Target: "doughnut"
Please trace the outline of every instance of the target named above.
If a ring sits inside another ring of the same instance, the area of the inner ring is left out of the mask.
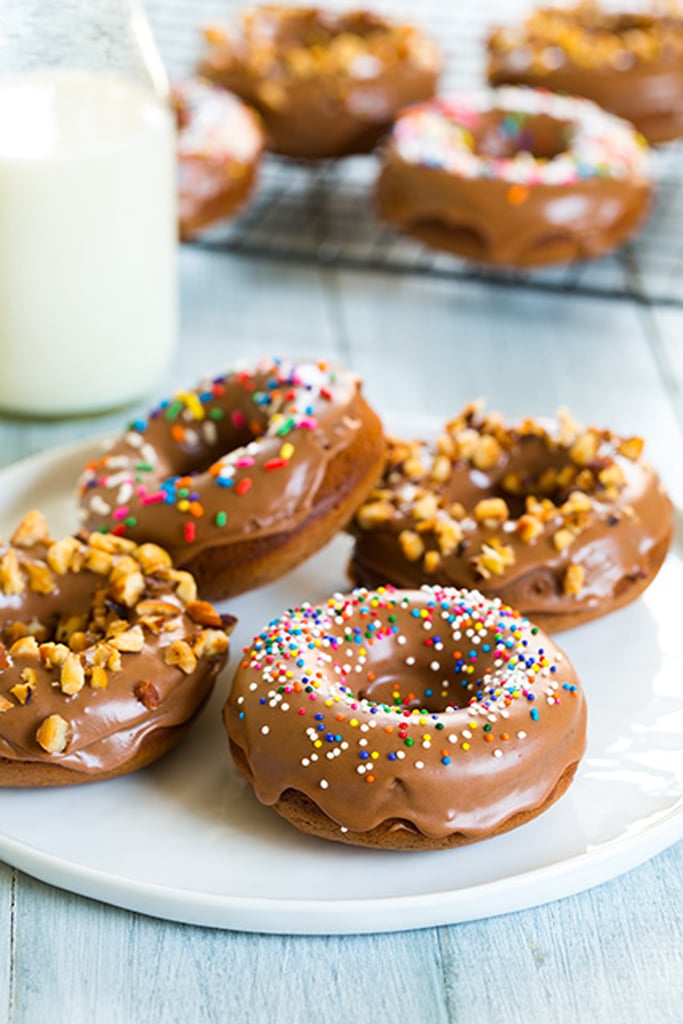
[[[195,581],[188,573],[174,569],[166,551],[152,544],[138,545],[127,539],[97,532],[53,540],[44,517],[34,509],[18,525],[9,544],[0,543],[0,787],[52,786],[108,779],[143,768],[175,746],[202,707],[226,661],[232,617],[220,616],[208,602],[198,599]]]
[[[181,239],[188,239],[206,226],[238,212],[247,201],[255,187],[264,140],[263,133],[258,116],[237,98],[225,90],[196,79],[190,79],[173,84],[172,101],[178,124],[177,150],[178,154],[179,223]]]
[[[210,26],[205,33],[208,49],[199,66],[199,74],[235,92],[260,113],[266,129],[269,150],[282,155],[307,160],[341,157],[370,151],[389,128],[396,112],[406,105],[433,96],[440,69],[441,59],[434,45],[414,26],[393,23],[366,11],[335,13],[311,7],[284,7],[264,5],[246,12],[235,35],[221,26]]]
[[[533,11],[520,26],[496,28],[488,39],[488,76],[491,83],[539,86],[555,92],[586,97],[611,112],[630,121],[652,143],[661,143],[683,135],[683,14],[679,4],[668,2],[666,13],[603,10],[598,3],[586,2],[564,9],[543,7]]]
[[[358,375],[330,363],[262,359],[255,369],[227,373],[204,381],[195,390],[179,392],[144,417],[135,420],[102,456],[86,464],[79,481],[81,512],[85,529],[107,531],[141,543],[149,540],[167,549],[178,567],[194,574],[203,596],[214,600],[246,591],[277,578],[325,544],[351,517],[381,476],[386,446],[380,421],[363,398]]]
[[[479,403],[472,403],[446,425],[435,442],[390,440],[384,479],[357,513],[352,528],[356,538],[350,571],[354,582],[368,586],[387,581],[401,587],[415,587],[423,583],[479,589],[488,596],[497,596],[545,629],[554,632],[576,626],[627,605],[642,593],[658,572],[673,538],[673,507],[656,474],[643,458],[643,441],[637,437],[620,437],[608,430],[580,427],[565,409],[552,421],[525,420],[509,426],[498,413],[485,415]]]
[[[525,823],[549,807],[569,787],[585,747],[586,713],[584,696],[570,661],[543,632],[503,604],[478,592],[436,587],[402,591],[390,586],[335,596],[319,607],[303,604],[270,623],[246,649],[223,713],[234,762],[253,787],[257,798],[304,832],[355,845],[402,850],[444,849],[491,837]]]
[[[383,220],[427,244],[471,260],[513,267],[534,266],[596,257],[624,242],[639,227],[650,205],[652,187],[647,168],[647,146],[631,126],[584,100],[553,95],[544,91],[511,87],[440,99],[410,108],[398,117],[386,148],[375,192],[378,215]]]

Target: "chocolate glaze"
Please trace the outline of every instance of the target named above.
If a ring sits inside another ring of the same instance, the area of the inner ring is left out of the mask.
[[[274,806],[288,792],[302,793],[338,824],[344,842],[390,821],[434,839],[459,834],[474,841],[494,832],[519,813],[542,807],[558,782],[581,759],[585,744],[586,710],[583,695],[569,661],[550,639],[505,607],[477,593],[425,588],[420,591],[381,590],[334,596],[326,605],[294,609],[273,622],[255,639],[235,677],[224,714],[230,741],[246,764],[259,801]]]
[[[652,143],[660,143],[679,137],[683,132],[683,18],[599,12],[597,5],[581,4],[574,8],[554,12],[542,9],[520,26],[494,30],[488,41],[488,78],[492,85],[508,84],[540,87],[556,92],[585,97],[617,115],[629,120]],[[586,53],[573,55],[561,46],[563,25],[567,34],[585,33]],[[621,50],[618,45],[628,31],[650,37],[647,57],[629,48],[627,38]],[[550,13],[552,36],[546,37],[537,16]],[[612,42],[601,63],[599,36],[606,37]],[[550,65],[543,60],[546,53],[553,55]]]
[[[315,508],[318,491],[330,466],[361,433],[368,410],[361,396],[358,375],[333,365],[263,360],[255,371],[235,372],[207,381],[191,392],[184,392],[152,412],[147,422],[136,423],[112,445],[103,457],[85,468],[80,485],[81,503],[87,528],[108,528],[138,540],[154,540],[170,552],[176,564],[184,565],[206,549],[277,536],[284,545],[288,535],[303,525]]]
[[[106,576],[83,568],[53,574],[54,586],[50,593],[34,592],[27,583],[23,594],[0,592],[0,633],[8,643],[1,646],[0,686],[0,758],[26,765],[27,770],[40,765],[71,770],[82,781],[124,771],[153,733],[185,726],[205,701],[227,657],[227,638],[222,630],[216,630],[220,650],[198,657],[195,670],[186,674],[176,665],[167,665],[163,657],[174,640],[194,641],[203,628],[188,614],[186,603],[177,595],[177,582],[164,569],[145,575],[145,589],[139,599],[153,598],[177,606],[177,614],[167,619],[168,627],[156,634],[144,626],[145,644],[139,653],[122,653],[120,670],[107,670],[108,686],[94,689],[87,674],[98,644],[106,641],[103,631],[93,620],[93,606],[102,599],[108,604],[107,622],[122,618],[132,627],[143,619],[136,607],[126,608],[116,599]],[[60,686],[60,666],[46,664],[40,653],[14,653],[7,637],[22,623],[30,632],[38,629],[41,640],[68,639],[62,633],[70,616],[82,616],[89,622],[81,628],[87,633],[87,645],[80,652],[80,661],[86,668],[86,681],[81,690],[69,695]],[[68,740],[64,751],[49,753],[37,742],[36,733],[41,721],[56,714],[68,722]],[[23,578],[27,564],[51,572],[45,558],[51,544],[40,542],[27,549],[15,548]],[[23,682],[22,673],[27,669],[35,672],[35,685],[23,705],[12,692],[12,688]],[[143,702],[145,684],[152,684],[152,697]],[[90,549],[84,540],[78,548],[84,557]],[[0,564],[11,548],[0,546]],[[5,784],[0,766],[0,785]]]
[[[188,239],[204,227],[220,219],[233,215],[243,206],[255,187],[264,139],[259,117],[237,98],[224,90],[196,80],[177,81],[172,88],[172,100],[178,123],[179,226],[181,238]]]
[[[314,8],[285,8],[265,5],[245,14],[240,35],[233,36],[216,28],[207,30],[208,51],[199,65],[199,74],[235,92],[261,114],[268,134],[268,148],[283,155],[306,159],[337,157],[370,151],[389,127],[396,112],[405,105],[433,96],[441,64],[437,49],[419,32],[410,26],[394,25],[375,15],[361,11],[337,14]],[[344,59],[333,47],[340,38],[344,45]]]
[[[614,610],[638,596],[658,571],[669,547],[673,530],[672,506],[655,471],[639,456],[634,460],[618,453],[621,440],[606,431],[590,471],[593,475],[615,465],[624,483],[609,489],[594,479],[584,492],[576,479],[550,491],[538,487],[544,470],[559,471],[573,464],[569,452],[578,434],[561,443],[559,424],[547,423],[538,435],[505,428],[501,436],[504,445],[494,465],[483,470],[456,454],[446,482],[429,480],[429,468],[438,452],[437,444],[417,443],[426,476],[412,483],[407,479],[400,443],[375,494],[370,497],[368,506],[381,500],[384,518],[374,522],[361,507],[353,526],[356,539],[351,566],[353,581],[371,586],[386,580],[403,587],[414,587],[426,582],[447,586],[476,587],[489,596],[495,595],[555,632]],[[446,511],[455,501],[463,505],[454,549],[444,553],[438,534],[418,518],[418,502],[427,490],[436,497],[435,522],[449,519]],[[530,543],[521,540],[520,523],[529,496],[553,501],[539,534]],[[511,513],[505,523],[476,522],[474,512],[478,502],[488,497],[504,497]],[[491,542],[512,548],[513,561],[484,576],[478,557]],[[417,532],[426,552],[437,552],[438,564],[428,569],[424,554],[410,561],[400,541],[405,531]],[[564,583],[569,565],[579,566],[583,577],[578,593],[565,592]],[[587,509],[574,518],[565,504],[574,492],[586,493]],[[510,473],[524,480],[524,495],[512,495],[504,482]],[[570,545],[559,551],[555,534],[567,525],[573,534]],[[466,418],[466,429],[488,433],[474,414]]]

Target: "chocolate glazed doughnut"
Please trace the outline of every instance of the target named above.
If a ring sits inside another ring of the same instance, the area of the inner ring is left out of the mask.
[[[197,599],[196,584],[188,573],[175,570],[167,553],[153,544],[141,545],[106,533],[52,540],[43,516],[35,511],[26,516],[13,535],[11,545],[0,545],[0,786],[49,786],[108,779],[140,768],[156,760],[178,742],[206,700],[226,660],[232,617],[220,617],[209,603]]]
[[[424,587],[420,592],[382,588],[337,595],[321,606],[302,605],[270,623],[254,640],[236,674],[224,714],[233,757],[261,800],[306,833],[350,844],[400,850],[444,849],[483,839],[521,825],[549,807],[569,786],[585,747],[586,715],[584,696],[568,658],[540,630],[502,604],[474,592]]]
[[[306,160],[341,157],[370,151],[390,126],[396,112],[408,104],[433,96],[441,64],[437,49],[421,32],[409,25],[394,24],[369,12],[357,11],[337,14],[317,8],[263,5],[244,14],[240,32],[233,33],[215,25],[205,31],[208,49],[199,66],[199,74],[231,90],[260,112],[268,134],[268,149],[280,154]]]
[[[136,420],[103,456],[85,467],[80,484],[81,507],[87,530],[103,529],[139,542],[151,540],[169,550],[177,566],[192,572],[203,595],[211,599],[237,594],[277,578],[324,545],[350,518],[380,477],[384,463],[385,443],[379,419],[363,399],[358,375],[331,364],[263,359],[256,369],[217,376],[160,404],[147,419]]]
[[[653,469],[643,460],[641,438],[621,438],[607,430],[583,429],[565,412],[556,423],[528,420],[508,427],[498,414],[484,415],[475,403],[448,423],[435,443],[391,441],[385,477],[354,519],[355,546],[350,569],[353,580],[368,586],[387,580],[399,586],[415,587],[426,581],[448,586],[476,587],[489,596],[497,595],[547,630],[557,631],[576,626],[624,606],[638,597],[654,578],[670,546],[673,530],[672,505]]]
[[[432,101],[404,111],[398,118],[386,147],[375,198],[380,218],[427,244],[482,263],[514,267],[535,266],[597,257],[623,243],[639,227],[649,208],[652,191],[645,144],[632,127],[585,100],[556,96],[539,90],[509,88]]]
[[[530,14],[521,25],[494,29],[488,41],[488,77],[492,84],[529,85],[571,95],[584,96],[607,110],[630,121],[652,143],[664,142],[683,135],[683,13],[677,3],[667,3],[665,12],[604,11],[599,3],[585,2],[570,8],[540,8]]]

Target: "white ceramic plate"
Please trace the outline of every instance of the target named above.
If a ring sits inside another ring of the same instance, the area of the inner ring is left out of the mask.
[[[161,918],[217,927],[266,932],[322,934],[400,930],[474,919],[529,907],[585,889],[628,870],[683,837],[683,665],[679,596],[683,589],[683,522],[679,516],[677,542],[657,580],[638,602],[608,618],[563,635],[561,641],[583,678],[590,705],[589,749],[569,793],[542,816],[510,834],[458,850],[420,854],[365,851],[303,836],[258,802],[231,766],[220,715],[237,653],[192,732],[175,752],[145,771],[115,781],[41,791],[0,790],[0,856],[30,874],[71,891]],[[94,451],[90,443],[39,455],[0,471],[0,533],[6,536],[31,506],[46,512],[56,536],[73,531],[77,517],[71,491],[80,467]],[[233,640],[233,651],[238,652],[269,619],[296,602],[321,600],[346,586],[347,539],[342,537],[282,581],[225,605],[241,619]]]

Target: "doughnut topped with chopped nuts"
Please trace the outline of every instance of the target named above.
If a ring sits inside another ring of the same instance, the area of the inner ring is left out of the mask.
[[[259,112],[266,128],[268,149],[298,159],[334,158],[370,151],[390,126],[395,114],[405,106],[433,96],[442,61],[435,45],[413,25],[392,22],[373,13],[361,10],[335,12],[314,7],[262,5],[244,12],[239,26],[210,25],[205,31],[207,50],[199,66],[199,75],[234,92]]]
[[[177,566],[192,572],[203,595],[215,600],[240,593],[277,578],[317,550],[347,523],[381,475],[386,447],[381,422],[362,396],[359,376],[333,363],[263,358],[254,368],[234,371],[202,381],[196,389],[179,391],[145,417],[137,420],[100,457],[86,465],[80,480],[80,502],[86,529],[104,529],[138,542],[153,541],[168,550]]]
[[[53,541],[43,516],[34,510],[18,525],[9,544],[0,543],[0,786],[48,786],[109,778],[141,768],[157,759],[177,742],[210,693],[215,679],[226,662],[232,617],[221,617],[209,603],[198,598],[195,581],[189,573],[174,569],[169,555],[162,548],[103,533],[84,534]]]
[[[584,695],[569,659],[540,629],[499,601],[477,592],[437,587],[406,591],[389,586],[334,595],[321,605],[302,604],[269,623],[246,649],[223,713],[235,763],[253,786],[257,797],[304,832],[349,844],[408,850],[443,849],[486,838],[525,823],[558,799],[571,782],[585,747],[586,711]]]
[[[570,628],[614,610],[634,600],[651,582],[667,554],[673,531],[672,505],[653,469],[644,460],[642,439],[619,437],[608,430],[580,427],[565,410],[553,421],[526,420],[509,426],[498,413],[485,413],[479,403],[472,403],[448,423],[435,442],[390,440],[388,460],[383,480],[356,514],[353,529],[356,539],[350,572],[357,583],[370,586],[385,581],[407,588],[424,582],[478,588],[487,595],[497,595],[541,625],[554,631]]]

